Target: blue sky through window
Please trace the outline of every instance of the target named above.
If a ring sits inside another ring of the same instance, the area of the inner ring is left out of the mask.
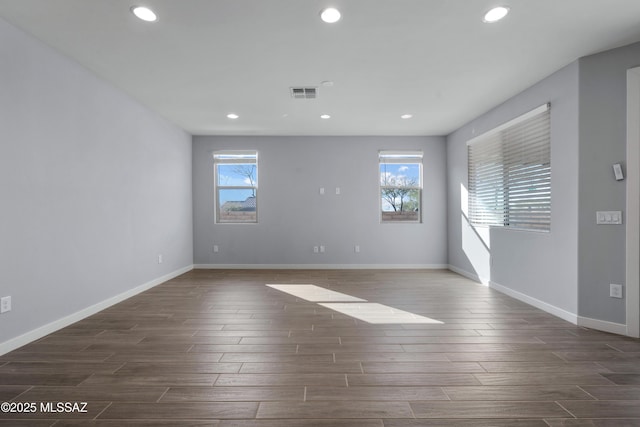
[[[257,168],[255,164],[237,164],[218,164],[218,186],[223,187],[257,187]],[[251,189],[228,189],[220,188],[219,195],[219,202],[221,205],[229,201],[242,202],[248,198],[254,196],[255,192]]]
[[[418,212],[420,208],[421,164],[413,163],[380,163],[381,206],[382,212]],[[405,220],[410,218],[406,216],[401,217]],[[415,219],[419,218],[416,213]],[[382,219],[385,220],[384,214]]]
[[[380,163],[380,181],[381,185],[398,186],[404,186],[419,187],[420,183],[420,168],[419,164],[403,163]]]

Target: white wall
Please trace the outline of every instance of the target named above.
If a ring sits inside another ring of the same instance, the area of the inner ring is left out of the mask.
[[[443,266],[447,264],[445,171],[446,153],[444,137],[202,137],[194,137],[193,159],[194,207],[194,264],[214,265],[323,266]],[[378,153],[379,149],[420,149],[424,152],[423,224],[379,224]],[[214,224],[213,151],[221,149],[256,149],[259,153],[258,224]],[[325,254],[313,254],[313,246],[326,246]],[[325,187],[326,195],[319,195],[319,187]],[[354,245],[360,245],[361,253],[354,253]],[[335,195],[335,187],[340,187],[341,195]],[[218,245],[219,253],[213,253],[213,245]]]
[[[192,262],[191,140],[189,135],[146,109],[86,70],[5,22],[0,20],[0,233],[0,296],[12,295],[13,311],[0,315],[0,350],[7,350],[22,342],[18,338],[25,333],[33,338],[48,325],[149,282],[190,266]],[[158,265],[157,254],[163,254],[164,262]]]
[[[487,282],[512,295],[533,303],[567,319],[575,321],[578,311],[578,233],[577,221],[578,215],[578,63],[574,62],[501,105],[472,121],[447,137],[447,150],[449,249],[448,256],[452,269]],[[526,232],[495,228],[489,229],[471,227],[466,219],[467,154],[466,141],[547,102],[551,103],[552,225],[550,233]]]

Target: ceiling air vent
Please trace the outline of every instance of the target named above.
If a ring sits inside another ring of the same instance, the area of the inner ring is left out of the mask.
[[[317,87],[290,87],[291,97],[295,99],[315,99],[317,96]]]

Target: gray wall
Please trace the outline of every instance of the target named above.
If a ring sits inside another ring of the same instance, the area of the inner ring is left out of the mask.
[[[0,19],[0,265],[0,296],[10,295],[13,299],[13,311],[0,315],[0,344],[25,333],[192,264],[191,136],[143,107],[79,66]],[[159,265],[157,257],[161,252],[165,261]]]
[[[447,137],[447,147],[449,250],[449,263],[453,269],[487,280],[572,314],[577,314],[578,274],[577,248],[578,172],[578,66],[577,61],[562,69],[491,111],[479,117]],[[552,218],[552,228],[549,233],[527,232],[504,229],[473,229],[466,220],[464,212],[466,202],[467,170],[466,142],[473,137],[481,134],[546,102],[551,102]],[[491,233],[483,239],[481,235]]]
[[[338,265],[447,265],[445,172],[446,156],[444,137],[202,137],[194,137],[193,156],[194,228],[194,264],[238,264],[304,265],[311,264]],[[213,151],[221,149],[256,149],[259,153],[259,224],[214,224]],[[424,156],[423,224],[379,224],[378,153],[379,149],[423,149]],[[313,254],[313,246],[326,246],[326,254]],[[319,194],[319,187],[327,188],[324,197]],[[361,253],[354,253],[354,245],[360,245]],[[335,195],[335,187],[341,187],[341,195]],[[213,245],[219,245],[219,253],[213,253]]]
[[[640,43],[631,45],[580,59],[580,154],[579,277],[580,281],[579,300],[579,314],[585,317],[625,324],[625,299],[614,299],[609,297],[609,283],[625,284],[625,225],[596,225],[596,210],[625,210],[626,196],[626,181],[615,181],[612,169],[614,163],[625,162],[626,154],[626,70],[640,65]]]
[[[625,323],[625,301],[608,298],[608,283],[624,283],[625,226],[595,226],[596,210],[625,210],[625,183],[612,180],[611,164],[625,160],[626,69],[640,65],[640,43],[580,59],[446,137],[193,137],[173,126],[73,62],[0,20],[0,124],[0,296],[13,296],[13,311],[0,316],[0,344],[192,264],[400,266],[450,265],[453,269],[487,280],[561,310],[594,319]],[[550,233],[472,229],[464,216],[467,178],[466,141],[545,102],[552,102],[552,229]],[[213,224],[213,151],[220,149],[257,149],[260,153],[260,223],[251,225]],[[379,224],[377,154],[378,149],[423,149],[424,154],[423,224]],[[313,254],[314,245],[325,245],[326,254]],[[327,188],[324,197],[318,194],[319,187]],[[342,195],[333,193],[339,185]]]

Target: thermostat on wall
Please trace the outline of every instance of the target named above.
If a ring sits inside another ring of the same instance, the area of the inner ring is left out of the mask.
[[[620,163],[617,163],[613,165],[613,169],[615,177],[616,180],[619,181],[624,179],[624,177],[621,165]]]

